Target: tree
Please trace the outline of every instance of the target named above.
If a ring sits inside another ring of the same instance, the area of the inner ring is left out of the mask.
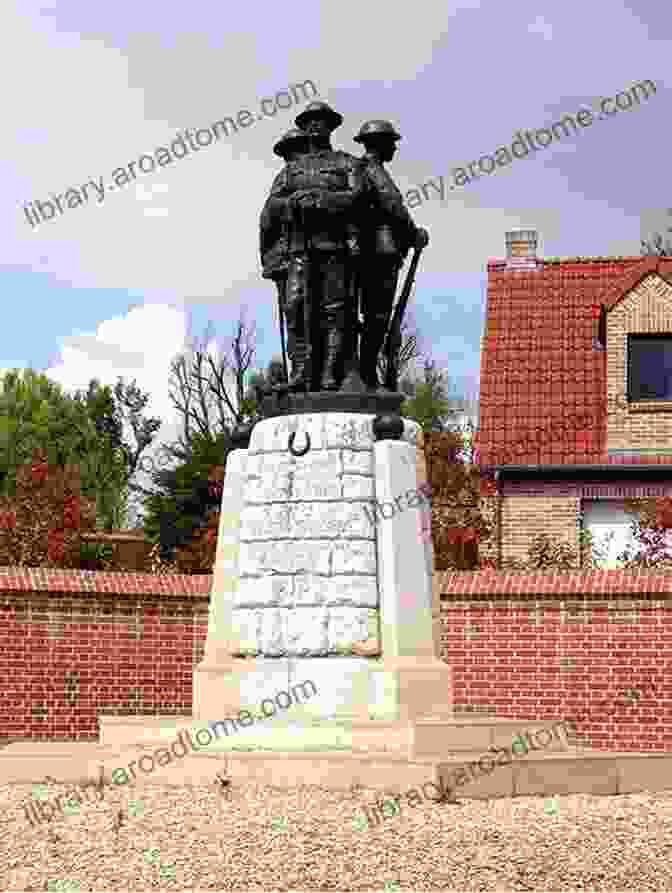
[[[171,362],[169,385],[170,398],[182,419],[182,432],[177,442],[163,449],[179,463],[175,468],[156,471],[152,475],[153,490],[143,490],[147,512],[144,527],[150,542],[160,543],[159,558],[164,561],[174,558],[177,549],[184,548],[198,536],[195,531],[208,525],[209,512],[216,506],[209,493],[209,476],[215,468],[224,469],[228,454],[232,448],[230,436],[235,425],[259,417],[255,388],[246,387],[246,378],[256,379],[251,367],[255,351],[255,326],[246,324],[244,308],[224,349],[218,357],[208,349],[211,343],[210,323],[201,339],[192,339],[191,346]]]
[[[458,431],[424,433],[424,450],[428,481],[432,491],[432,537],[434,546],[435,566],[438,570],[451,569],[467,570],[477,568],[479,562],[478,543],[491,537],[494,527],[494,514],[487,509],[482,497],[489,494],[478,468],[463,462],[461,456],[465,446],[463,433]]]
[[[626,548],[619,558],[627,569],[654,568],[665,570],[672,568],[672,498],[668,497],[655,498],[626,500],[626,509],[636,516],[636,520],[632,522],[631,527],[636,545]]]
[[[119,377],[113,389],[117,415],[122,431],[125,427],[130,429],[134,443],[122,441],[119,446],[120,454],[122,458],[124,482],[120,490],[120,499],[125,501],[127,507],[131,504],[136,514],[145,491],[135,480],[140,460],[144,451],[151,446],[154,436],[161,426],[162,420],[158,417],[145,417],[144,413],[150,398],[148,391],[144,393],[138,388],[135,378],[130,384],[126,384],[123,377]]]
[[[275,356],[269,362],[266,371],[258,370],[254,371],[249,375],[247,389],[241,407],[246,419],[255,421],[261,419],[261,405],[264,393],[269,391],[274,386],[287,382],[281,357]]]
[[[137,508],[137,495],[142,489],[133,481],[142,454],[151,444],[155,433],[161,426],[161,419],[157,417],[145,418],[144,411],[150,398],[149,392],[140,392],[135,379],[128,385],[121,375],[112,389],[109,385],[101,386],[97,379],[91,379],[86,393],[77,390],[72,398],[82,411],[83,421],[77,430],[83,449],[80,461],[84,464],[86,481],[93,480],[97,489],[98,525],[106,529],[125,527],[128,522],[129,507]],[[127,431],[132,437],[132,441],[127,441],[124,436]]]
[[[672,245],[668,238],[663,244],[663,238],[659,233],[655,233],[651,242],[641,240],[641,255],[646,256],[650,255],[657,256],[672,256]],[[672,233],[672,228],[668,227],[665,232]],[[668,209],[668,214],[672,215],[672,209]]]
[[[144,528],[150,542],[161,544],[160,555],[163,560],[173,560],[177,549],[192,541],[196,528],[207,528],[212,522],[209,516],[212,510],[219,510],[221,503],[221,491],[212,486],[213,480],[223,480],[227,457],[233,446],[227,431],[214,437],[202,434],[192,436],[186,459],[174,469],[165,469],[154,472],[152,478],[156,490],[147,498]]]
[[[113,492],[111,483],[102,482],[97,466],[112,464],[113,447],[103,427],[105,420],[105,405],[110,396],[101,391],[95,398],[97,416],[91,414],[89,405],[81,399],[76,399],[65,393],[58,384],[31,369],[25,369],[22,374],[18,369],[7,372],[2,380],[2,392],[0,396],[0,430],[2,437],[2,448],[0,452],[0,472],[4,477],[2,492],[6,495],[13,493],[16,485],[16,470],[29,462],[34,449],[46,450],[49,462],[55,465],[77,464],[79,468],[82,491],[86,496],[102,503]]]
[[[441,431],[445,429],[451,414],[447,388],[447,373],[437,370],[435,361],[425,358],[423,372],[424,380],[416,381],[407,375],[400,385],[400,389],[407,394],[407,398],[402,405],[401,413],[404,417],[415,420],[425,433]]]
[[[123,422],[110,385],[102,387],[97,379],[91,379],[86,392],[76,391],[72,399],[82,407],[84,420],[80,433],[87,450],[80,460],[86,467],[84,474],[87,480],[91,477],[97,482],[97,524],[108,530],[126,526],[128,511],[128,471],[123,452]]]
[[[547,570],[570,572],[582,569],[596,569],[605,557],[593,542],[592,536],[588,531],[582,530],[579,536],[578,548],[573,548],[571,544],[543,533],[536,534],[528,548],[526,559],[505,558],[498,569],[503,571],[528,572]],[[478,569],[495,568],[491,561],[481,561]]]
[[[143,419],[142,412],[150,395],[140,393],[135,382],[127,387],[120,377],[114,390],[92,378],[85,393],[77,390],[72,397],[44,374],[28,369],[8,371],[3,378],[0,399],[0,474],[4,473],[3,494],[13,493],[16,469],[29,461],[34,449],[46,450],[49,462],[62,467],[68,464],[78,464],[83,495],[96,501],[98,526],[108,528],[125,526],[129,495],[129,480],[136,467],[140,455],[161,423],[160,419]],[[123,440],[124,423],[133,431],[136,442],[133,447]]]
[[[255,326],[246,324],[244,308],[230,337],[228,346],[217,360],[208,349],[210,323],[200,344],[195,338],[189,348],[172,361],[170,369],[169,392],[173,404],[182,417],[183,430],[181,442],[185,447],[196,434],[213,437],[224,431],[230,431],[237,424],[248,419],[248,406],[244,406],[245,392],[245,380],[250,370],[255,351]]]
[[[81,532],[95,528],[95,503],[81,496],[79,469],[77,465],[58,466],[49,463],[46,450],[35,449],[31,463],[24,464],[16,470],[16,483],[14,497],[0,496],[0,563],[6,566],[17,566],[59,568],[80,568],[82,546]]]

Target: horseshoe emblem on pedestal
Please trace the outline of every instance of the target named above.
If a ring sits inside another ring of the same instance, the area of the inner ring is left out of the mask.
[[[310,436],[308,432],[306,432],[306,446],[301,450],[295,450],[293,445],[295,440],[296,432],[292,432],[289,436],[288,445],[288,450],[292,455],[296,457],[300,457],[306,455],[311,447],[311,443]]]

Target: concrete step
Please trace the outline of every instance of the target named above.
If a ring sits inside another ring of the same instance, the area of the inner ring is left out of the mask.
[[[623,794],[672,789],[672,753],[624,753],[600,751],[576,747],[564,752],[531,752],[526,756],[514,758],[508,765],[494,754],[494,768],[490,769],[490,763],[483,761],[478,769],[471,769],[470,765],[484,754],[474,755],[466,760],[462,754],[437,763],[437,774],[445,787],[454,790],[458,796],[477,799],[556,794]]]
[[[436,720],[424,719],[413,721],[408,755],[413,758],[429,757],[438,758],[466,752],[479,751],[484,754],[490,748],[514,748],[524,750],[526,736],[530,736],[533,743],[527,745],[531,749],[538,747],[549,752],[564,752],[573,744],[573,729],[561,722],[548,720],[527,720],[487,717],[477,719],[472,717],[462,717],[449,720],[441,719]]]
[[[549,720],[539,721],[508,718],[461,716],[452,718],[422,719],[411,721],[355,720],[294,720],[272,717],[247,727],[237,726],[234,720],[220,721],[215,739],[208,744],[209,733],[197,738],[198,730],[208,730],[208,722],[187,716],[142,717],[100,717],[101,742],[114,747],[153,747],[168,746],[183,731],[210,752],[229,752],[249,749],[276,750],[283,751],[321,749],[364,751],[371,750],[401,754],[410,759],[447,756],[456,752],[508,747],[518,738],[529,735],[544,742],[544,749],[551,751],[565,751],[571,742],[566,727],[561,723]]]
[[[0,784],[23,783],[40,783],[50,779],[63,783],[76,783],[85,784],[90,781],[98,781],[100,777],[100,767],[110,764],[124,765],[138,753],[138,748],[103,747],[95,742],[32,742],[16,742],[4,748],[0,753]],[[109,784],[109,774],[105,771],[104,778]]]
[[[402,755],[385,752],[354,753],[341,751],[193,753],[159,767],[150,747],[128,749],[123,752],[101,747],[95,752],[73,744],[72,753],[49,754],[47,747],[40,754],[35,747],[23,752],[16,743],[0,754],[0,784],[39,782],[49,776],[52,783],[83,784],[99,781],[102,766],[106,785],[113,783],[113,770],[125,770],[114,775],[114,784],[127,783],[135,789],[159,784],[182,786],[218,784],[217,775],[230,778],[232,786],[249,783],[285,788],[301,785],[316,785],[335,790],[346,790],[353,785],[400,795],[427,784],[430,797],[436,797],[441,789],[450,790],[458,797],[485,799],[520,796],[562,794],[621,794],[672,789],[672,753],[612,753],[572,747],[566,751],[530,751],[526,756],[478,751],[462,752],[442,759],[418,758],[411,760]],[[136,764],[144,756],[142,769]]]

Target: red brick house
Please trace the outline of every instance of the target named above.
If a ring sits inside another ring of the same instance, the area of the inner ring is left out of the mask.
[[[547,258],[536,257],[537,233],[529,229],[506,233],[507,258],[489,261],[486,316],[482,346],[479,425],[476,460],[481,469],[495,472],[495,534],[481,554],[500,562],[509,558],[524,559],[533,536],[541,532],[565,541],[579,552],[579,530],[587,528],[598,542],[607,534],[614,535],[605,567],[618,566],[615,558],[628,540],[630,516],[625,511],[623,499],[672,495],[672,258],[649,257]]]

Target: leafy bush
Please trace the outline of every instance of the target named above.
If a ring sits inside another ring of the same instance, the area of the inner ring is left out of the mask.
[[[83,499],[80,492],[79,469],[74,465],[56,466],[48,464],[45,450],[35,449],[31,464],[18,466],[14,495],[0,497],[0,564],[7,566],[66,568],[80,567],[81,533],[95,528],[96,512],[95,501]]]

